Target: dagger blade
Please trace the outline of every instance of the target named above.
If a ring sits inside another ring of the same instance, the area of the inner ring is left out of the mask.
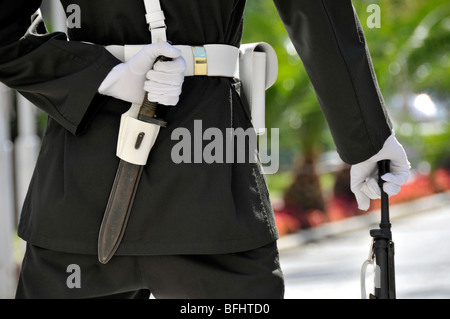
[[[135,197],[144,166],[132,164],[125,161],[121,160],[119,164],[113,185],[100,229],[98,240],[98,259],[103,264],[108,263],[118,248],[124,235]],[[148,101],[148,94],[146,94],[142,105],[139,112],[138,119],[145,122],[164,127],[168,124],[155,116],[158,107],[158,103]],[[137,136],[135,148],[139,148],[146,134],[142,133]]]

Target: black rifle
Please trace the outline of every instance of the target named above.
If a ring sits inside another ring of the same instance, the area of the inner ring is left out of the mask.
[[[378,170],[379,176],[378,181],[381,191],[381,218],[380,229],[374,229],[370,231],[370,234],[373,239],[373,252],[379,274],[379,287],[375,287],[375,295],[371,294],[369,299],[396,299],[395,276],[394,253],[394,245],[392,238],[391,226],[389,212],[389,196],[384,192],[383,187],[384,181],[380,178],[382,176],[390,171],[390,161],[386,160],[378,162]]]
[[[383,187],[384,182],[381,178],[384,174],[388,173],[390,169],[390,161],[386,160],[378,162],[378,182],[381,192],[381,218],[380,229],[374,229],[369,232],[373,239],[370,247],[369,258],[364,263],[361,272],[361,290],[362,298],[367,298],[365,288],[366,270],[369,265],[375,266],[375,289],[374,294],[370,294],[370,299],[396,299],[395,282],[394,251],[394,245],[392,238],[391,227],[389,213],[389,196],[384,192]]]

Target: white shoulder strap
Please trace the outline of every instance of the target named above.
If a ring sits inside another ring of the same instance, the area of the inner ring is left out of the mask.
[[[144,0],[145,7],[146,11],[146,20],[149,25],[149,29],[151,33],[152,37],[152,43],[167,41],[166,30],[165,18],[164,13],[161,9],[160,0]]]

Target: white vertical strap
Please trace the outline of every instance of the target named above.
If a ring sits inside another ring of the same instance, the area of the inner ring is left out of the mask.
[[[152,37],[152,43],[167,41],[166,30],[165,17],[163,12],[161,9],[160,0],[144,0],[144,3],[146,11],[146,20],[149,25],[149,29],[151,33]]]

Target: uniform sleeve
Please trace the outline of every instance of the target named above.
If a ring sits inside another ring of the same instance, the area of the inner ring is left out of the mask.
[[[344,161],[350,164],[354,164],[364,161],[378,152],[391,133],[391,124],[385,109],[384,101],[379,89],[362,28],[350,0],[273,0],[276,6],[280,16],[313,84],[319,102],[328,124],[339,154]]]
[[[67,130],[76,135],[83,131],[95,112],[96,103],[91,103],[97,92],[99,86],[111,69],[120,62],[101,46],[69,41],[64,33],[47,33],[44,23],[38,10],[42,1],[34,0],[17,0],[13,1],[2,1],[0,13],[0,81],[12,88],[17,90],[25,97],[49,115]]]

